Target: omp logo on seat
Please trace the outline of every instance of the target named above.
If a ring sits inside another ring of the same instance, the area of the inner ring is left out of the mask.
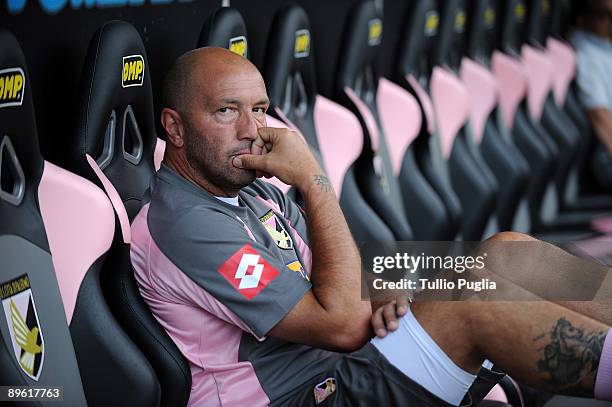
[[[460,9],[458,9],[455,15],[454,30],[456,33],[460,33],[464,32],[466,23],[466,14],[464,10]]]
[[[381,19],[377,18],[368,21],[368,45],[373,46],[379,45],[381,43],[383,30],[383,24]]]
[[[484,26],[487,28],[491,28],[494,26],[496,14],[495,16],[495,11],[491,6],[487,7],[484,13]]]
[[[248,244],[246,244],[232,255],[226,262],[222,264],[218,271],[236,290],[246,298],[250,300],[256,296],[279,275],[279,271],[265,261],[259,253]]]
[[[310,33],[308,29],[300,29],[295,32],[294,53],[294,58],[303,58],[309,56],[310,48]]]
[[[247,41],[245,36],[238,36],[240,37],[235,37],[230,39],[228,48],[230,51],[235,53],[243,57],[247,57]]]
[[[123,57],[122,83],[122,87],[142,86],[144,81],[144,72],[145,68],[144,59],[142,55],[131,55]]]
[[[10,68],[6,69],[0,70],[0,108],[10,106],[18,106],[22,105],[25,91],[25,76],[23,70],[20,68]]]
[[[437,34],[439,23],[439,16],[437,12],[435,11],[430,11],[426,13],[426,18],[425,23],[424,32],[426,36],[433,36]]]
[[[519,22],[523,22],[525,18],[526,13],[526,9],[524,4],[520,1],[515,7],[514,13],[515,15],[515,19]]]

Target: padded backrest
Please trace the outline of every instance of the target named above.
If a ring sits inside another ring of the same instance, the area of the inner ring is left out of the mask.
[[[473,139],[476,144],[480,144],[485,132],[485,126],[489,117],[497,105],[499,100],[499,86],[497,81],[493,74],[484,66],[477,62],[468,58],[464,58],[461,66],[460,77],[468,92],[470,102],[469,115]]]
[[[460,80],[452,73],[441,67],[436,67],[433,72],[431,82],[431,95],[434,108],[440,120],[438,124],[440,137],[442,154],[446,160],[450,157],[455,139],[469,118],[469,114],[470,98],[466,88]]]
[[[314,111],[314,121],[319,143],[321,154],[326,165],[328,175],[337,194],[341,195],[345,175],[361,153],[363,142],[362,130],[358,120],[349,110],[322,96],[316,95]]]
[[[313,114],[316,95],[317,91],[315,79],[314,56],[313,42],[311,28],[305,11],[297,5],[286,5],[275,14],[269,34],[265,62],[263,71],[269,97],[275,113],[280,117],[285,118],[299,128],[311,147],[319,151],[318,140],[315,133]]]
[[[516,113],[520,104],[526,96],[527,90],[527,75],[523,66],[520,61],[506,54],[499,51],[495,51],[492,60],[492,71],[498,82],[500,89],[500,97],[499,104],[504,122],[507,128],[511,130],[514,125]]]
[[[553,87],[554,73],[555,67],[547,54],[541,50],[525,44],[522,50],[522,60],[527,76],[527,98],[529,110],[532,117],[537,120],[541,118],[545,102]]]
[[[405,155],[410,145],[418,135],[421,127],[421,113],[417,102],[412,95],[398,85],[384,78],[380,78],[377,94],[377,103],[381,124],[388,142],[390,146],[389,155],[394,176],[399,176]]]
[[[0,271],[0,342],[0,384],[16,386],[64,386],[64,402],[74,405],[86,405],[82,384],[48,243],[42,216],[39,210],[38,190],[44,170],[44,160],[40,154],[35,122],[30,79],[23,54],[15,37],[5,29],[0,29],[0,230],[0,256],[2,260]],[[41,405],[53,405],[48,402]]]
[[[564,107],[566,96],[571,83],[575,77],[577,61],[576,60],[576,53],[570,45],[550,36],[547,40],[547,47],[548,55],[555,68],[553,71],[553,86],[555,101],[559,107]]]
[[[496,46],[496,40],[498,35],[500,15],[500,0],[473,0],[469,18],[467,55],[472,59],[482,63],[488,67],[492,54]]]
[[[236,9],[228,7],[219,7],[212,12],[206,20],[203,25],[198,42],[197,47],[212,46],[226,48],[246,58],[249,58],[249,50],[246,26],[241,14]]]
[[[127,212],[121,211],[121,206],[115,205],[124,235],[124,241],[129,242],[129,233],[126,229],[126,217],[132,220],[140,208],[143,194],[155,169],[154,154],[157,142],[154,120],[150,69],[141,37],[132,25],[120,21],[111,21],[103,25],[95,34],[88,49],[80,85],[80,109],[78,119],[78,129],[72,144],[73,153],[69,154],[78,173],[104,187],[102,179],[107,178],[117,192]]]
[[[450,67],[453,71],[458,71],[460,67],[462,57],[465,51],[467,41],[468,19],[467,0],[446,0],[441,3],[441,17],[440,30],[437,41],[435,45],[435,57],[434,61],[435,65],[441,65]]]
[[[499,35],[499,49],[506,53],[519,56],[524,39],[524,34],[527,22],[527,5],[525,0],[502,0],[502,10]]]

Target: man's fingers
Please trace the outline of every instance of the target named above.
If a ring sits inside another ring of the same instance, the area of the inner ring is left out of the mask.
[[[384,307],[379,307],[373,314],[371,320],[371,324],[374,332],[378,337],[382,338],[386,336],[387,332],[385,326],[384,320],[382,314]]]
[[[266,148],[266,143],[260,138],[262,137],[257,137],[253,142],[251,145],[251,154],[256,155],[261,155],[267,153]]]
[[[261,127],[260,127],[258,130],[258,134],[263,141],[267,144],[273,145],[277,143],[278,139],[285,133],[288,132],[286,128]]]
[[[393,331],[398,328],[397,317],[396,312],[395,301],[383,306],[383,314],[386,324],[386,328],[391,331]]]
[[[269,173],[267,166],[268,162],[268,156],[264,155],[243,154],[235,157],[232,162],[235,167],[243,169],[251,169],[262,172]]]
[[[398,298],[396,302],[396,306],[397,316],[404,316],[407,312],[409,308],[409,301],[407,297],[401,296],[403,297]]]

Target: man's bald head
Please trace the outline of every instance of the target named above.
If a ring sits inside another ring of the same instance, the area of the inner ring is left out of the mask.
[[[178,58],[168,73],[163,86],[163,102],[161,114],[161,121],[167,136],[164,163],[186,178],[191,180],[217,196],[233,196],[243,187],[255,180],[255,171],[235,167],[233,163],[236,156],[250,152],[252,143],[258,136],[258,128],[265,126],[266,114],[269,104],[264,81],[256,67],[246,59],[223,48],[201,48],[187,53]]]
[[[243,70],[247,72],[258,72],[257,68],[247,59],[224,48],[214,47],[205,47],[190,51],[177,58],[165,77],[162,90],[162,108],[170,108],[182,114],[187,111],[196,94],[204,92],[209,85],[213,84],[225,75]]]

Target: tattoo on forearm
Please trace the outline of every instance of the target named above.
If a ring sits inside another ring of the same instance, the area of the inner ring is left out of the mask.
[[[315,183],[325,192],[332,192],[333,188],[329,180],[326,176],[322,175],[315,175],[314,178]]]
[[[543,356],[538,362],[537,368],[539,372],[549,374],[549,383],[557,389],[571,395],[592,396],[592,388],[588,387],[593,384],[598,369],[606,333],[602,331],[587,332],[583,329],[572,325],[569,321],[561,317],[549,332],[534,338],[536,342],[548,337],[549,342],[542,348]]]

